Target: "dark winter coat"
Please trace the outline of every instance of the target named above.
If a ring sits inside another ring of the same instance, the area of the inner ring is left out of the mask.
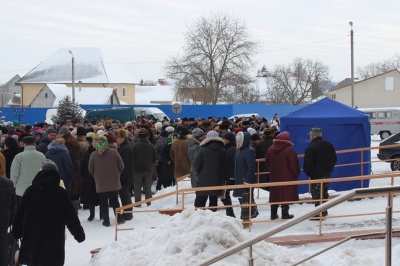
[[[274,138],[271,136],[265,136],[258,144],[256,147],[255,151],[256,155],[256,159],[266,158],[267,153],[268,149],[272,146],[273,140]],[[269,169],[266,163],[267,162],[260,162],[259,165],[259,171],[262,172],[269,172]],[[265,183],[269,182],[269,174],[260,174],[260,183]],[[269,189],[268,187],[267,190]]]
[[[194,161],[197,156],[200,146],[200,141],[193,137],[190,137],[187,142],[188,144],[188,152],[190,163],[191,164],[190,171],[191,183],[192,187],[197,187],[197,181],[198,179],[197,174],[194,170]]]
[[[81,187],[82,179],[80,172],[80,163],[83,156],[81,153],[81,149],[80,145],[76,139],[69,132],[65,134],[64,133],[63,137],[65,140],[65,146],[66,146],[73,164],[74,168],[74,178],[71,187],[70,193],[71,197],[79,195]]]
[[[13,182],[7,178],[5,177],[0,176],[0,228],[6,228],[10,226],[12,221],[15,206],[16,202],[16,196]]]
[[[132,145],[129,143],[127,139],[125,139],[125,141],[121,143],[119,147],[118,146],[118,151],[124,164],[124,168],[122,173],[120,177],[121,186],[124,187],[129,187],[133,185],[133,169],[134,153]]]
[[[172,143],[171,152],[171,157],[174,162],[175,165],[174,170],[174,175],[175,179],[181,177],[190,173],[190,162],[189,158],[188,149],[187,138],[179,138],[181,139],[177,139]]]
[[[150,143],[147,139],[139,139],[137,143],[134,144],[133,149],[135,155],[134,158],[134,162],[133,169],[134,173],[152,173],[154,167],[157,163],[157,154],[154,145]]]
[[[90,156],[95,150],[95,148],[91,145],[90,145],[84,157],[81,162],[82,187],[80,201],[81,204],[87,204],[96,206],[100,205],[100,201],[98,193],[96,191],[96,187],[94,178],[89,172],[89,160]]]
[[[270,171],[270,182],[278,182],[297,181],[300,174],[300,170],[299,163],[296,151],[294,150],[293,145],[290,141],[285,140],[275,139],[272,146],[269,149],[267,154],[266,161]],[[274,186],[270,187],[270,195],[269,202],[297,201],[299,200],[298,191],[298,185],[292,185],[290,186]]]
[[[255,173],[256,169],[255,154],[255,150],[250,147],[250,143],[251,135],[247,132],[243,132],[244,138],[242,146],[236,150],[235,159],[235,165],[234,174],[235,184],[239,185],[246,183],[256,183]],[[235,189],[233,195],[236,197],[242,197],[244,189]]]
[[[5,156],[6,168],[6,177],[10,178],[10,172],[11,166],[15,156],[20,152],[18,148],[14,148],[16,149],[5,149],[3,152],[4,158]]]
[[[60,177],[57,171],[40,171],[35,177],[31,185],[26,191],[17,209],[13,222],[12,233],[15,238],[22,238],[19,259],[19,264],[38,265],[52,265],[56,266],[64,264],[65,252],[65,225],[77,241],[81,242],[85,240],[85,234],[78,217],[73,207],[67,191],[63,188],[59,186]]]
[[[120,181],[120,176],[123,170],[124,166],[123,162],[116,148],[110,147],[101,155],[96,151],[91,154],[89,161],[89,173],[94,177],[96,186],[96,192],[99,193],[106,192],[119,191],[122,187]]]
[[[161,179],[164,186],[166,187],[170,186],[175,183],[174,182],[175,178],[174,177],[174,162],[171,157],[170,153],[172,144],[166,144],[161,151],[160,156],[162,159]]]
[[[315,137],[311,142],[307,148],[305,152],[304,158],[303,171],[312,179],[320,179],[324,178],[329,177],[334,168],[337,161],[337,157],[336,152],[332,144],[327,141],[322,139],[322,137]]]
[[[227,184],[232,185],[236,184],[235,183],[234,179],[235,161],[235,156],[237,148],[236,145],[236,141],[231,141],[223,147],[225,148],[227,154],[228,160],[228,166],[226,178]]]
[[[67,149],[65,145],[61,143],[56,142],[52,141],[48,146],[48,150],[45,155],[47,159],[54,161],[58,168],[60,175],[61,180],[63,180],[66,190],[69,192],[71,188],[72,182],[74,178],[74,167],[73,165]]]
[[[46,136],[48,135],[44,136],[43,136],[40,141],[38,146],[37,150],[43,153],[44,155],[48,150],[48,146],[52,141]]]
[[[202,187],[219,186],[224,185],[224,183],[228,166],[228,158],[226,152],[224,148],[224,142],[222,138],[216,137],[205,138],[200,144],[200,147],[198,151],[197,155],[194,160],[194,170],[197,174],[198,178],[197,183],[197,187]],[[210,191],[197,191],[196,195],[204,196],[211,195],[220,195],[222,191],[218,190],[214,190]]]
[[[156,150],[159,162],[163,161],[163,158],[161,156],[161,152],[163,148],[167,145],[168,145],[168,135],[166,136],[162,133],[159,137],[155,145]],[[166,132],[165,130],[164,132]]]

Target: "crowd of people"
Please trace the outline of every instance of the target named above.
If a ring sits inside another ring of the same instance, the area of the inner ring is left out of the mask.
[[[190,118],[156,121],[141,117],[131,121],[115,121],[111,119],[95,121],[72,122],[50,125],[44,123],[1,128],[0,176],[6,177],[0,180],[2,195],[0,208],[8,209],[7,216],[0,215],[1,226],[0,242],[12,222],[12,234],[17,238],[22,238],[20,261],[27,264],[41,261],[40,248],[49,248],[34,244],[45,230],[55,232],[48,241],[59,243],[51,247],[58,258],[56,265],[64,265],[64,245],[60,239],[64,237],[65,225],[79,243],[85,240],[85,235],[77,216],[79,209],[84,208],[89,210],[88,222],[95,220],[95,209],[98,205],[103,226],[110,227],[109,206],[114,210],[120,206],[129,204],[151,198],[153,194],[151,187],[155,182],[157,191],[174,185],[178,178],[190,174],[192,187],[202,187],[256,183],[256,159],[267,158],[260,165],[260,171],[270,173],[260,175],[260,183],[298,180],[300,173],[300,166],[288,131],[280,132],[279,116],[275,115],[270,122],[266,118],[254,117],[248,119],[236,116],[233,122],[226,118],[208,117],[208,119]],[[336,162],[336,155],[333,146],[322,138],[321,129],[313,128],[310,132],[311,145],[306,152],[304,171],[313,179],[328,178]],[[297,186],[274,186],[269,188],[272,220],[279,218],[277,211],[280,203],[282,211],[281,219],[290,219],[294,216],[289,213],[289,205],[280,202],[299,200]],[[235,217],[230,190],[196,191],[195,208],[205,208],[208,200],[208,209],[215,211],[219,198],[226,207],[226,215]],[[253,193],[247,189],[235,189],[232,194],[243,204],[254,203]],[[247,207],[241,207],[240,219],[256,218],[259,210],[253,205],[250,213]],[[134,217],[128,212],[117,216],[119,224]],[[314,185],[312,194],[314,199],[320,199],[321,188]],[[323,198],[327,197],[328,187],[323,186]],[[16,190],[9,189],[11,183]],[[15,216],[13,208],[17,205]],[[15,192],[15,203],[12,199]],[[62,207],[57,209],[59,203]]]

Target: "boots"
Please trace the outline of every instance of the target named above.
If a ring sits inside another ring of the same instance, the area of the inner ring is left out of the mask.
[[[278,205],[271,205],[271,220],[275,220],[279,218],[279,216],[277,214],[278,209]]]
[[[226,210],[226,215],[231,217],[236,218],[232,207],[227,207]],[[221,200],[223,202],[224,206],[227,206],[232,205],[232,202],[230,197],[226,197],[225,199]]]
[[[118,224],[124,224],[125,223],[125,219],[123,218],[122,214],[119,214],[117,215],[118,219]]]
[[[79,200],[73,200],[71,201],[75,211],[76,211],[77,214],[80,206]]]
[[[282,212],[282,219],[290,219],[294,218],[294,215],[289,214],[289,206],[287,205],[283,205],[281,206]]]
[[[93,205],[88,205],[90,213],[89,217],[87,219],[88,221],[92,221],[94,219],[95,215],[95,206]]]

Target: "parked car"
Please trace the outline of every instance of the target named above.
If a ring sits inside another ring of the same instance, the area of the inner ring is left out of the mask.
[[[397,147],[388,148],[384,149],[379,149],[377,156],[380,160],[390,162],[392,171],[400,171],[400,136],[400,132],[393,135],[392,135],[381,142],[380,142],[379,146],[382,147],[389,145],[392,145],[399,144],[399,146]],[[392,161],[387,161],[387,160],[391,160]]]
[[[246,114],[240,114],[234,115],[228,118],[229,121],[234,122],[234,118],[237,117],[241,119],[244,117],[245,119],[243,120],[247,121],[253,117],[254,115],[256,118],[259,117],[258,113],[248,113]]]

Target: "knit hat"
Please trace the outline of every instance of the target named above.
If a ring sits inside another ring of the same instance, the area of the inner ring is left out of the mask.
[[[75,135],[80,136],[85,136],[87,133],[85,128],[83,127],[77,127],[77,134]]]
[[[195,128],[194,130],[193,128],[192,135],[193,137],[198,139],[199,138],[203,136],[204,135],[204,131],[199,128]]]
[[[175,130],[175,128],[171,126],[167,126],[169,127],[165,127],[167,128],[165,129],[169,134],[174,132]]]
[[[309,131],[311,132],[309,133],[311,136],[318,137],[322,136],[322,130],[319,128],[313,128]]]
[[[249,127],[248,129],[247,127],[247,132],[251,133],[249,134],[252,135],[253,135],[257,133],[255,129]]]
[[[157,131],[160,131],[162,127],[162,123],[160,122],[156,122],[154,126]]]
[[[21,133],[18,137],[18,142],[22,142],[25,137],[32,136],[32,135],[25,133]]]
[[[238,134],[236,136],[236,141],[239,142],[243,142],[244,138],[244,133],[242,132],[238,132]]]
[[[206,138],[216,137],[220,137],[219,136],[218,132],[217,132],[213,130],[212,130],[208,132],[206,136]]]
[[[60,128],[58,132],[58,134],[62,135],[67,133],[70,132],[67,127],[64,126]]]
[[[46,134],[48,135],[53,133],[56,134],[57,134],[57,132],[54,128],[50,127],[46,130]]]
[[[97,142],[97,151],[100,156],[108,149],[108,141],[106,137],[104,136],[103,136],[99,138]]]
[[[224,134],[223,137],[223,138],[227,140],[231,143],[233,142],[234,143],[236,141],[235,136],[233,133],[229,132],[228,132]]]
[[[41,170],[44,171],[57,171],[58,173],[58,168],[54,161],[53,161],[49,159],[46,159],[42,161],[42,165]]]
[[[282,131],[284,132],[280,132],[277,136],[276,138],[281,140],[285,140],[290,141],[290,133],[287,131]]]

